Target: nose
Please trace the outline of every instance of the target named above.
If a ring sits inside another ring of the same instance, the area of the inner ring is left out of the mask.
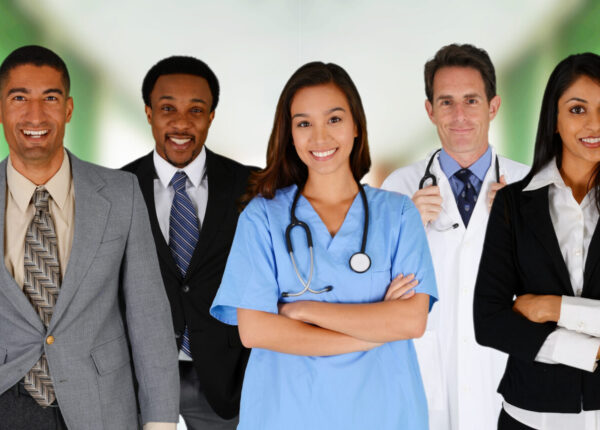
[[[172,118],[169,125],[175,129],[178,130],[185,130],[189,128],[191,124],[190,120],[187,116],[185,112],[177,112]]]
[[[592,114],[587,118],[589,118],[588,127],[593,131],[596,133],[600,132],[600,109],[595,110],[597,111],[592,112]]]
[[[454,113],[455,119],[459,121],[463,121],[466,117],[465,112],[465,107],[460,103],[456,103],[454,106]]]
[[[34,125],[38,125],[43,122],[44,122],[45,116],[43,104],[43,101],[31,100],[27,105],[28,108],[25,111],[25,117],[26,115],[25,121],[30,123]]]
[[[325,143],[328,139],[329,134],[326,125],[316,124],[313,127],[313,138],[316,144],[317,143]]]

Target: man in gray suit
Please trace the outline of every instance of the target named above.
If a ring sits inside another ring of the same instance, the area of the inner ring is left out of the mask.
[[[138,383],[137,397],[144,429],[175,429],[178,418],[179,384],[176,347],[168,302],[163,288],[145,204],[134,175],[82,162],[63,148],[65,125],[71,118],[73,102],[69,95],[69,75],[63,61],[53,52],[38,46],[26,46],[13,51],[0,66],[0,117],[9,147],[9,157],[0,163],[0,248],[4,264],[0,264],[0,429],[138,429],[138,416],[132,366]]]

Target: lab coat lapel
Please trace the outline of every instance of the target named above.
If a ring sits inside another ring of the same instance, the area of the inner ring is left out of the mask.
[[[523,222],[533,233],[543,246],[542,247],[548,254],[551,259],[553,266],[557,268],[565,294],[569,295],[573,295],[573,293],[567,268],[563,258],[549,212],[548,186],[534,190],[521,192],[521,197],[522,201],[521,210]]]
[[[74,235],[69,259],[49,329],[53,328],[62,316],[80,285],[94,258],[96,252],[101,242],[106,226],[110,209],[110,203],[101,195],[101,191],[105,184],[100,177],[72,154],[68,153],[70,158],[74,188],[75,206]]]
[[[5,215],[7,187],[6,182],[6,168],[8,157],[0,165],[0,209],[0,224],[3,228],[0,228],[0,243],[1,245],[0,254],[2,258],[0,262],[0,292],[12,306],[18,310],[18,314],[32,326],[36,330],[43,333],[45,329],[41,319],[27,298],[8,271],[4,262],[4,249]],[[0,304],[0,311],[6,305]],[[5,301],[0,299],[0,303]]]

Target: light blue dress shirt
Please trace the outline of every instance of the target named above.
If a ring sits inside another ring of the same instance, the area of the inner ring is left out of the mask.
[[[295,273],[285,243],[285,230],[290,220],[290,210],[297,186],[277,190],[274,199],[254,198],[240,216],[234,240],[222,282],[211,309],[211,315],[225,323],[237,325],[237,307],[275,313],[279,301],[311,300],[328,302],[365,303],[381,301],[392,279],[399,274],[414,273],[419,281],[416,291],[430,295],[430,308],[437,299],[435,277],[426,237],[419,213],[409,197],[365,186],[369,207],[369,227],[366,251],[372,261],[371,269],[361,274],[351,271],[348,261],[351,255],[360,249],[364,218],[362,199],[357,195],[340,229],[333,238],[308,201],[301,195],[296,208],[296,217],[310,226],[313,238],[315,271],[311,288],[320,289],[331,284],[334,290],[321,294],[307,293],[299,297],[282,298],[281,293],[301,291],[302,286]],[[253,348],[246,370],[242,393],[239,429],[382,429],[400,429],[423,430],[428,428],[427,405],[412,339],[386,343],[367,352],[356,352],[325,357],[291,355],[258,348]],[[302,228],[293,228],[292,238],[297,267],[305,280],[308,276],[310,257]]]
[[[464,187],[464,183],[453,175],[462,168],[443,148],[440,152],[439,159],[440,167],[449,180],[449,182],[455,198],[461,193]],[[483,181],[487,172],[491,165],[492,157],[491,147],[488,145],[487,151],[474,163],[470,166],[468,168],[472,173],[469,180],[475,189],[477,197],[478,196],[482,186]]]

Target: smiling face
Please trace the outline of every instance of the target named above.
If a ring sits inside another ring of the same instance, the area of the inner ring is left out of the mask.
[[[346,96],[335,84],[329,83],[328,84],[306,87],[297,91],[292,100],[290,110],[292,121],[292,134],[293,142],[299,157],[308,168],[309,176],[335,174],[333,173],[351,174],[349,158],[353,147],[354,140],[358,134]]]
[[[25,172],[38,166],[58,170],[63,157],[63,141],[66,123],[70,121],[73,109],[73,102],[66,92],[61,72],[49,66],[37,66],[30,64],[25,64],[16,67],[10,71],[1,88],[0,117],[9,149],[12,164],[18,171],[27,176]]]
[[[159,77],[150,95],[151,105],[144,108],[155,140],[157,153],[164,159],[174,166],[181,168],[193,161],[201,151],[207,136],[209,128],[214,117],[214,111],[211,112],[212,100],[212,95],[206,79],[198,76],[186,74],[168,74]]]
[[[439,69],[435,74],[433,82],[433,102],[427,100],[425,104],[429,118],[436,125],[443,149],[463,167],[467,167],[477,160],[488,148],[488,139],[489,123],[495,116],[500,105],[500,99],[497,95],[488,101],[483,80],[479,71],[473,68],[452,66]]]
[[[581,76],[566,90],[558,100],[557,131],[560,135],[562,142],[562,169],[576,177],[578,172],[587,172],[593,170],[596,164],[600,162],[600,83],[586,76]]]

